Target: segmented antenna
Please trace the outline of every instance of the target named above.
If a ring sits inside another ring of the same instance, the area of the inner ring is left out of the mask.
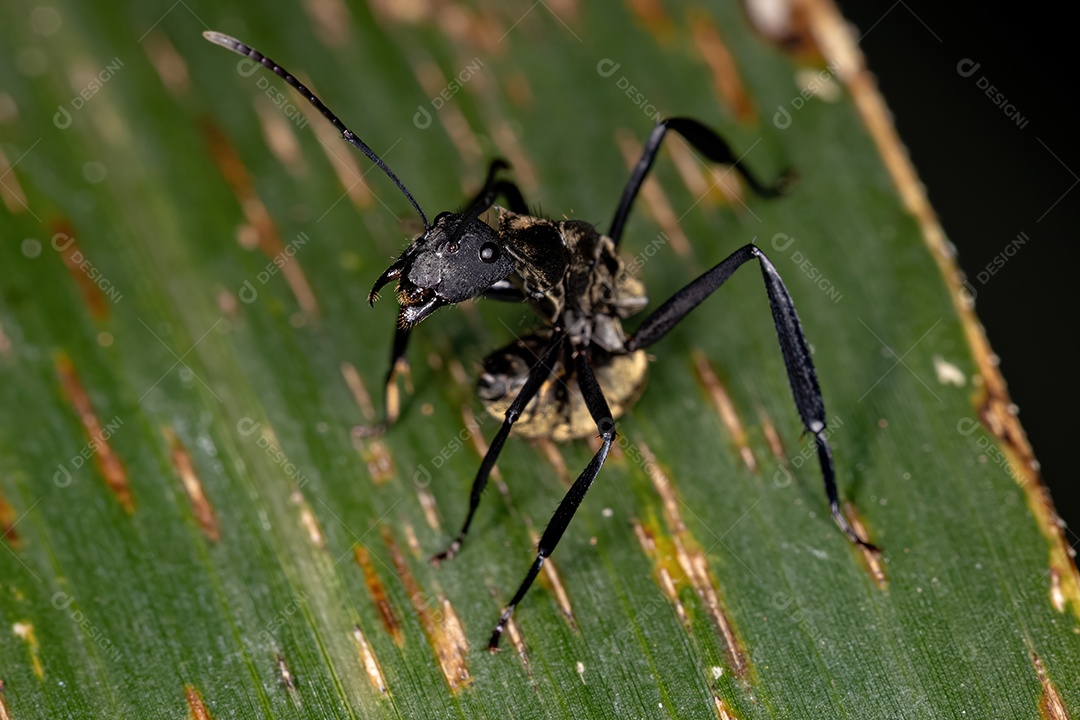
[[[230,36],[214,31],[205,31],[202,36],[209,41],[250,59],[258,63],[280,77],[289,85],[295,89],[329,120],[348,142],[361,151],[393,181],[420,215],[426,230],[431,227],[422,209],[409,191],[395,174],[375,152],[349,129],[337,116],[324,105],[320,99],[286,70],[258,51]]]

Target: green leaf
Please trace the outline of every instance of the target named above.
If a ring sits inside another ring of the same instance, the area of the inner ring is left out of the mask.
[[[688,10],[674,4],[390,4],[350,8],[332,1],[238,13],[204,2],[121,5],[98,1],[2,10],[0,76],[0,516],[0,717],[711,717],[766,718],[1076,717],[1080,706],[1080,592],[1075,568],[942,234],[836,11],[812,1],[786,38],[769,37],[734,2]],[[619,423],[619,443],[548,566],[517,611],[502,654],[484,652],[492,626],[531,562],[538,532],[592,452],[587,443],[508,442],[462,554],[438,569],[427,562],[462,522],[481,449],[498,428],[470,387],[483,355],[536,324],[523,308],[479,302],[440,312],[413,333],[411,387],[398,424],[380,440],[353,439],[352,429],[378,411],[395,315],[393,298],[367,308],[367,289],[412,234],[415,217],[401,193],[277,78],[202,40],[207,27],[241,37],[297,73],[397,172],[429,213],[458,208],[483,180],[487,158],[507,157],[527,199],[544,214],[606,224],[655,115],[689,115],[721,130],[763,179],[793,168],[798,178],[782,199],[758,200],[672,137],[628,225],[624,250],[655,304],[752,238],[771,257],[795,298],[821,376],[842,496],[883,555],[879,564],[848,542],[830,519],[814,456],[801,432],[758,273],[742,272],[654,348],[646,394]]]

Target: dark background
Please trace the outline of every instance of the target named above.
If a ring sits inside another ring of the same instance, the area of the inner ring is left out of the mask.
[[[1076,320],[1072,289],[1080,282],[1080,255],[1077,245],[1080,157],[1074,139],[1079,83],[1074,49],[1076,28],[1067,5],[1028,2],[993,8],[970,2],[935,3],[923,1],[861,2],[842,0],[841,9],[862,37],[860,43],[948,237],[958,249],[959,263],[977,293],[976,310],[1001,361],[1001,368],[1060,514],[1070,526],[1069,537],[1074,546],[1080,539],[1080,497],[1070,456],[1080,391],[1071,375]],[[1022,231],[1029,241],[983,284],[976,276]],[[984,75],[1028,121],[1022,129],[976,85]],[[956,65],[967,57],[981,65],[970,78],[959,75]]]

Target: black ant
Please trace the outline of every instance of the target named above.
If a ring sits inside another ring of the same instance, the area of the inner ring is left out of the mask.
[[[526,436],[571,439],[598,433],[602,444],[563,499],[539,541],[536,559],[490,635],[489,650],[495,651],[508,620],[559,541],[607,457],[615,437],[614,421],[634,402],[643,388],[647,365],[644,349],[657,342],[749,260],[759,262],[796,406],[807,433],[813,435],[833,519],[851,542],[876,553],[878,549],[859,536],[840,511],[832,454],[826,435],[824,403],[807,343],[793,301],[776,269],[756,245],[748,243],[683,288],[627,335],[621,322],[647,305],[643,285],[625,272],[617,251],[628,214],[668,130],[674,130],[711,161],[732,166],[759,197],[781,195],[785,180],[772,187],[759,183],[718,134],[694,119],[677,117],[660,121],[654,128],[622,194],[611,228],[604,235],[583,220],[554,221],[530,215],[518,186],[496,175],[509,166],[501,160],[492,161],[483,188],[463,213],[441,212],[430,222],[411,193],[375,152],[351,131],[304,85],[268,57],[232,37],[208,30],[203,37],[263,65],[304,96],[350,142],[386,173],[418,212],[425,229],[377,279],[367,299],[373,305],[381,288],[395,280],[400,310],[384,392],[386,417],[379,425],[360,428],[363,434],[380,434],[399,417],[395,377],[408,366],[405,357],[411,328],[440,308],[477,297],[529,304],[547,326],[487,356],[477,389],[489,411],[504,419],[473,481],[469,511],[459,534],[432,562],[448,561],[460,550],[497,457],[512,429]],[[494,206],[498,216],[497,231],[479,218]],[[494,205],[501,195],[509,208]]]

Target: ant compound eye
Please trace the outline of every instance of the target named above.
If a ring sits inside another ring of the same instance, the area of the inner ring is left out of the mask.
[[[499,255],[499,248],[495,243],[487,242],[481,246],[479,253],[481,260],[487,263],[495,262]]]
[[[459,249],[459,241],[455,240],[448,243],[445,248],[445,252],[448,254],[452,254],[456,253]]]

